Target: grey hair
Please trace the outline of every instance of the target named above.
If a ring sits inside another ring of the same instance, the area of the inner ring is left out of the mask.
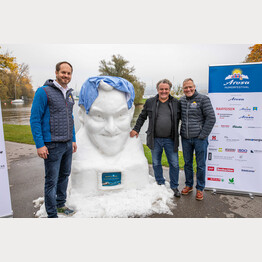
[[[161,83],[168,84],[171,90],[172,84],[168,79],[163,79],[159,81],[156,86],[157,88],[158,90],[158,88]]]
[[[183,82],[183,86],[185,82],[192,81],[195,86],[193,79],[191,78],[186,78]]]

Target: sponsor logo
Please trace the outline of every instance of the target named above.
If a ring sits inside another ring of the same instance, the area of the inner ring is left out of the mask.
[[[245,141],[254,141],[261,142],[262,140],[262,139],[245,139]]]
[[[262,128],[261,126],[247,126],[247,128]]]
[[[224,136],[224,138],[225,138],[227,142],[236,142],[240,140],[241,139],[233,138],[228,138],[228,136]]]
[[[239,126],[233,125],[232,128],[242,128],[242,126]]]
[[[217,113],[217,114],[221,120],[222,119],[227,118],[232,116],[234,114],[225,114]]]
[[[224,84],[225,88],[250,88],[247,86],[244,85],[248,85],[251,83],[247,80],[249,80],[249,77],[246,75],[242,74],[242,70],[238,69],[234,69],[232,72],[232,74],[227,76],[227,77],[224,79],[228,81]]]
[[[244,116],[239,117],[239,119],[249,120],[253,120],[255,118],[253,116],[249,115],[245,116],[247,115],[242,115]]]
[[[225,152],[235,152],[236,150],[237,149],[229,148],[225,148]]]
[[[213,141],[218,141],[217,138],[217,136],[212,136],[211,139]]]
[[[232,168],[223,168],[217,167],[217,171],[224,172],[234,172],[234,169]]]
[[[231,126],[229,125],[221,125],[222,128],[229,128]]]
[[[215,148],[209,147],[209,151],[217,151],[217,148]]]
[[[234,178],[229,178],[228,183],[230,184],[234,184]]]
[[[223,152],[223,150],[224,149],[220,148],[219,147],[218,152]]]
[[[251,111],[251,108],[245,107],[246,108],[242,107],[244,108],[239,109],[239,111]]]
[[[190,108],[197,108],[197,103],[195,101],[190,104]]]
[[[238,149],[237,152],[240,153],[247,153],[249,151],[246,149]]]
[[[243,155],[242,154],[236,157],[238,158],[234,159],[237,161],[246,162],[247,160],[243,158]]]
[[[250,153],[262,153],[262,150],[250,150]]]
[[[244,101],[244,98],[242,98],[232,97],[232,98],[227,101]]]
[[[225,110],[232,111],[236,109],[232,107],[231,107],[216,107],[216,110]]]
[[[210,181],[223,182],[224,182],[224,179],[212,177],[208,177],[207,180]]]
[[[209,152],[208,155],[208,160],[212,160],[212,153]]]
[[[242,172],[246,172],[253,173],[255,172],[255,170],[247,169],[241,169]]]
[[[235,69],[232,71],[232,75],[228,75],[225,79],[226,80],[233,79],[237,79],[241,80],[246,79],[248,80],[250,78],[246,75],[242,74],[242,70],[240,69]]]
[[[208,166],[208,171],[214,171],[216,169],[212,166]]]
[[[0,169],[4,169],[5,167],[5,165],[0,165]]]
[[[214,159],[218,159],[222,160],[220,159],[225,160],[230,160],[234,159],[234,156],[225,156],[221,155],[223,156],[219,155],[221,156],[216,156],[215,154]]]
[[[257,111],[258,109],[258,107],[253,107],[253,111]]]
[[[73,103],[73,100],[71,95],[69,95],[68,100],[69,102]]]

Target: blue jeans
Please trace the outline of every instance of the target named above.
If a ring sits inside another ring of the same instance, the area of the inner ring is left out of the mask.
[[[172,139],[166,138],[154,138],[154,148],[155,149],[151,150],[152,156],[153,167],[155,178],[158,184],[164,184],[165,180],[163,176],[163,171],[161,162],[163,150],[164,149],[166,154],[169,165],[169,169],[170,185],[171,188],[176,188],[178,187],[179,171],[178,152],[174,152],[174,142]]]
[[[53,218],[57,217],[57,208],[62,207],[65,205],[67,194],[68,178],[71,172],[72,154],[72,140],[66,142],[56,142],[46,143],[46,147],[48,148],[49,153],[48,158],[44,160],[45,168],[45,190],[44,188],[45,196],[45,205],[47,214],[49,218]]]
[[[196,189],[202,191],[204,190],[205,186],[206,163],[208,140],[207,138],[203,140],[196,138],[188,139],[182,138],[182,141],[183,155],[185,163],[184,168],[186,180],[186,186],[192,187],[194,183],[193,162],[193,154],[195,150],[197,167],[197,171],[196,175],[197,179]]]

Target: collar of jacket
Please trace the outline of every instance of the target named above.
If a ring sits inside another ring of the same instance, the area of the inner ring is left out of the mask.
[[[49,86],[54,88],[58,90],[62,93],[62,92],[53,82],[55,81],[51,79],[48,79],[44,84],[43,86]],[[69,90],[71,92],[75,90],[71,88],[69,88],[66,93],[68,94]]]

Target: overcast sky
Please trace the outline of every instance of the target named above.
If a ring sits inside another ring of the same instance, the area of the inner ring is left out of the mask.
[[[87,78],[98,75],[99,62],[103,59],[109,61],[113,55],[121,54],[129,62],[129,66],[134,66],[136,76],[142,81],[146,83],[146,91],[151,93],[155,88],[156,83],[161,79],[166,78],[170,80],[175,86],[182,83],[185,78],[190,77],[194,79],[196,84],[199,89],[208,89],[208,71],[209,65],[220,64],[231,64],[243,62],[249,51],[248,47],[252,46],[252,44],[158,44],[62,44],[0,44],[2,47],[2,51],[8,51],[17,58],[17,63],[25,63],[29,65],[32,82],[34,89],[42,85],[49,78],[54,78],[55,65],[57,62],[65,60],[70,62],[74,68],[73,77],[70,86],[75,90],[79,91],[82,85]]]

